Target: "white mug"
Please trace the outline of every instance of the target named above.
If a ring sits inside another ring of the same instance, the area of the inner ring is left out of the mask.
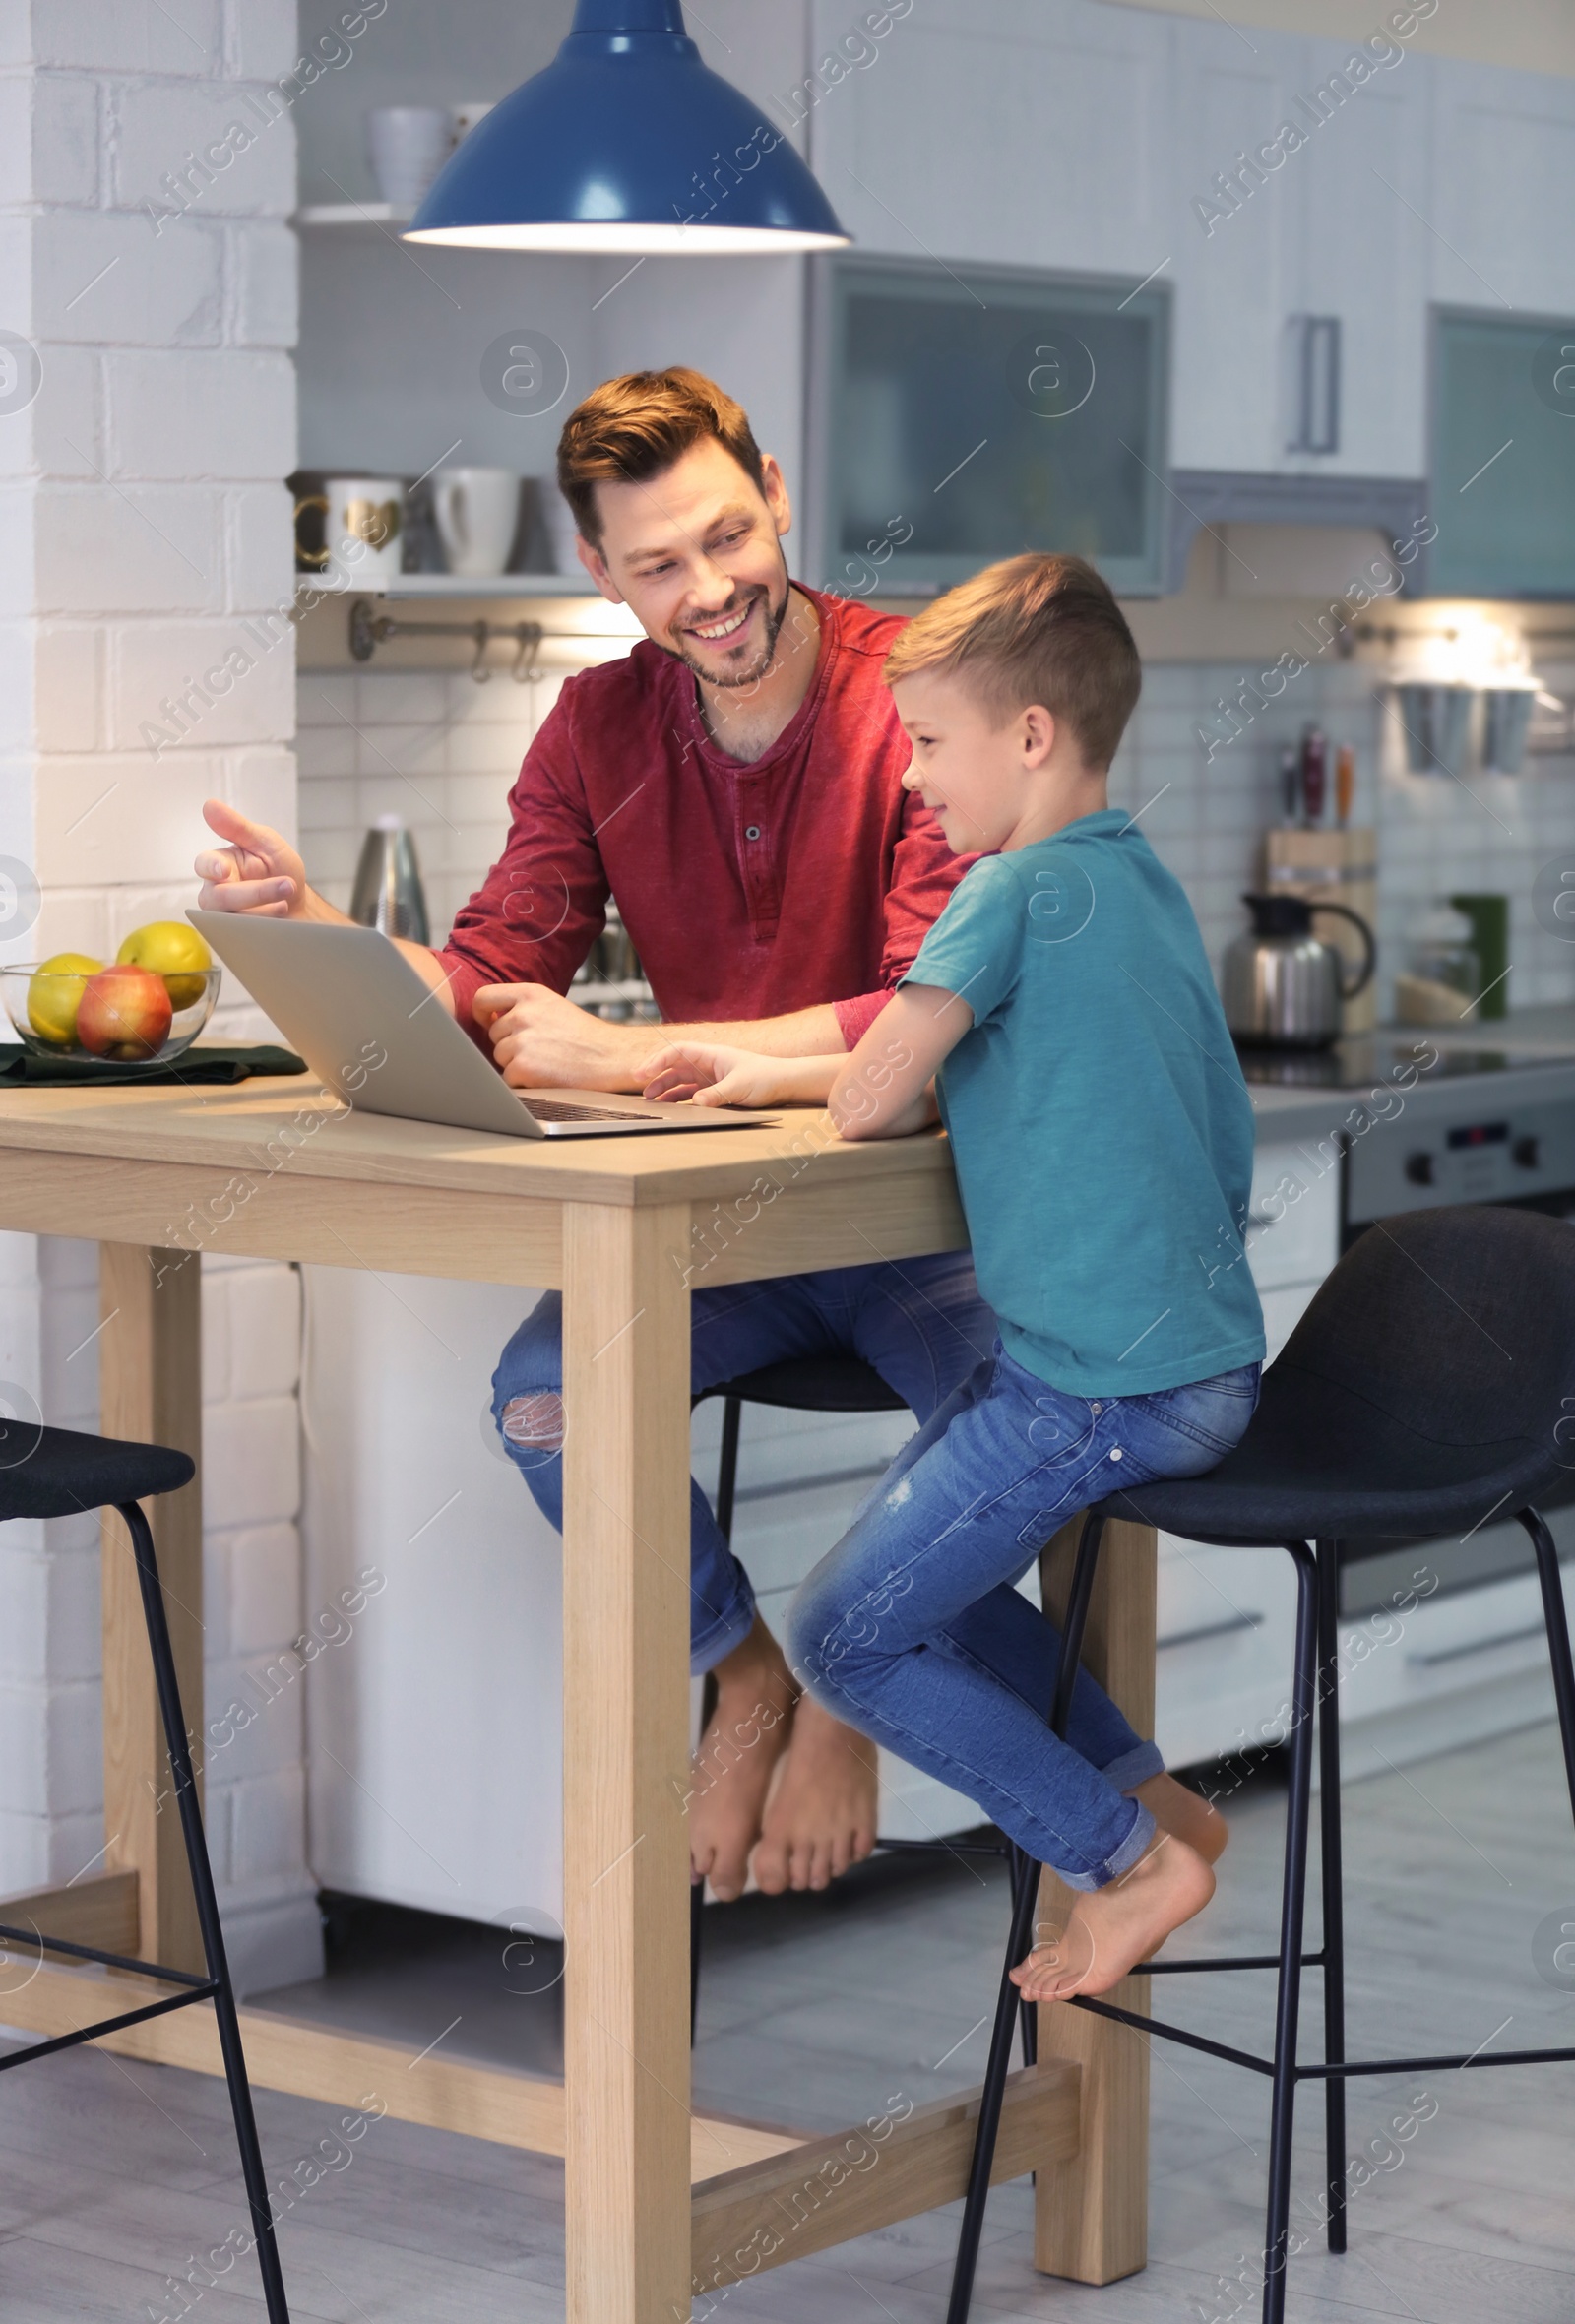
[[[482,468],[439,469],[432,480],[432,506],[450,573],[474,578],[501,576],[505,570],[518,526],[521,477],[517,471]]]
[[[322,495],[309,495],[295,505],[297,520],[304,509],[315,506],[324,510],[323,548],[315,560],[330,587],[381,590],[402,568],[405,486],[401,477],[361,477],[327,478]]]
[[[449,107],[391,106],[372,109],[363,116],[367,155],[383,200],[397,213],[414,213],[455,146],[455,120]]]

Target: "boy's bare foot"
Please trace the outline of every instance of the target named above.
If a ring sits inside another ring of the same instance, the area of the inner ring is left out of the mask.
[[[766,1805],[761,1836],[752,1859],[756,1882],[767,1893],[823,1888],[873,1851],[878,1786],[876,1747],[866,1737],[840,1722],[806,1695],[800,1699],[793,1721],[790,1743]]]
[[[772,1778],[792,1734],[798,1691],[776,1641],[758,1614],[749,1636],[717,1666],[718,1701],[693,1762],[688,1809],[692,1878],[709,1880],[715,1897],[733,1901],[745,1888],[750,1851],[760,1834]]]
[[[1216,1863],[1228,1844],[1229,1833],[1226,1819],[1207,1801],[1164,1772],[1140,1785],[1131,1795],[1151,1810],[1161,1830],[1185,1843],[1209,1864]]]
[[[1211,1866],[1186,1843],[1160,1830],[1142,1857],[1127,1873],[1098,1891],[1081,1893],[1062,1932],[1041,1942],[1009,1974],[1025,1997],[1039,2002],[1066,1999],[1077,1993],[1102,1995],[1211,1900],[1216,1884]]]

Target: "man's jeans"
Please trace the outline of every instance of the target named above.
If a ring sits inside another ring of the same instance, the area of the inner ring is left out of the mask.
[[[969,1254],[954,1253],[696,1290],[692,1295],[692,1393],[697,1395],[740,1374],[788,1358],[850,1351],[865,1359],[922,1421],[928,1418],[987,1354],[995,1337],[995,1318],[979,1297]],[[725,1542],[703,1490],[691,1479],[691,1668],[709,1670],[748,1635],[756,1614],[748,1575]],[[545,1293],[506,1347],[493,1378],[493,1413],[498,1422],[512,1401],[544,1393],[562,1395],[561,1296]],[[543,1515],[562,1531],[562,1454],[514,1441],[502,1438]]]
[[[1242,1436],[1258,1400],[1256,1363],[1195,1384],[1140,1397],[1092,1401],[1046,1385],[995,1345],[993,1352],[923,1425],[861,1506],[849,1533],[802,1584],[789,1615],[789,1658],[796,1674],[830,1711],[974,1800],[1036,1860],[1052,1866],[1072,1888],[1099,1889],[1136,1863],[1154,1837],[1153,1815],[1127,1793],[1163,1764],[1085,1675],[1080,1676],[1067,1742],[1045,1725],[1055,1634],[1012,1586],[1062,1523],[1122,1485],[1200,1475],[1215,1467]]]

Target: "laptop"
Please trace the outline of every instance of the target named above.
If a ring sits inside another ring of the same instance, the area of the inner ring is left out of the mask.
[[[390,940],[376,929],[191,910],[186,916],[329,1088],[360,1110],[532,1139],[708,1131],[777,1124],[776,1113],[665,1103],[591,1091],[510,1088]]]

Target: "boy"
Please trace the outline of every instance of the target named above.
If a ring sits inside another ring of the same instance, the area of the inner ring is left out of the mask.
[[[979,854],[931,929],[899,991],[848,1058],[791,1061],[687,1046],[669,1052],[650,1091],[714,1103],[767,1104],[824,1097],[844,1138],[904,1134],[932,1120],[931,1076],[950,1137],[981,1292],[1001,1321],[996,1350],[916,1434],[799,1594],[790,1618],[793,1659],[813,1694],[837,1715],[976,1800],[1012,1838],[1081,1894],[1066,1928],[1012,1972],[1025,1996],[1038,2000],[1105,1991],[1210,1899],[1223,1826],[1164,1775],[1133,1785],[1143,1749],[1099,1691],[1083,1687],[1069,1741],[1054,1738],[1026,1679],[1040,1619],[1012,1587],[1058,1526],[1119,1485],[1207,1472],[1239,1440],[1253,1412],[1265,1342],[1249,1269],[1216,1264],[1221,1248],[1239,1248],[1252,1162],[1252,1114],[1190,907],[1131,820],[1107,804],[1106,771],[1141,686],[1136,646],[1107,587],[1081,559],[1027,554],[990,569],[934,603],[896,638],[884,669],[914,755],[909,775],[955,851]]]

